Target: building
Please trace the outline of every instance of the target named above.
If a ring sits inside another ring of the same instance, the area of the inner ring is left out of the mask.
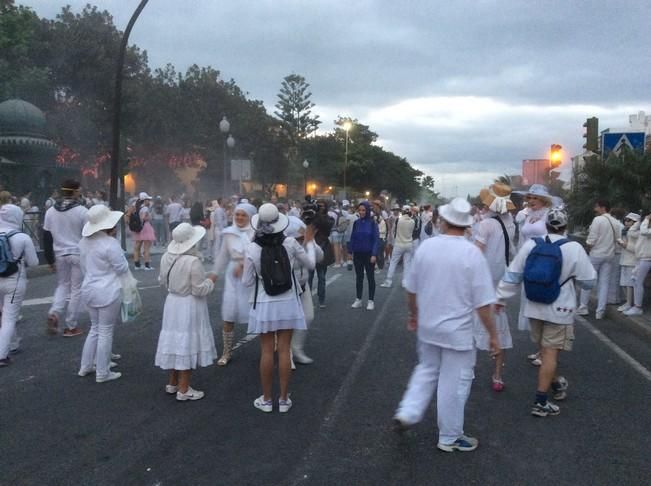
[[[550,169],[550,159],[526,159],[522,161],[522,184],[525,186],[529,186],[533,184],[547,184],[548,176]]]

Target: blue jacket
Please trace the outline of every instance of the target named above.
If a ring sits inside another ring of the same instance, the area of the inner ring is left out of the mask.
[[[366,202],[361,203],[366,209],[366,217],[355,220],[353,227],[350,241],[348,244],[348,251],[351,253],[369,253],[373,256],[377,256],[379,245],[379,231],[378,226],[371,216],[371,210],[370,205]]]

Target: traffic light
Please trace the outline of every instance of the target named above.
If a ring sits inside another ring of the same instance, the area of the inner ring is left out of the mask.
[[[583,148],[587,151],[598,153],[599,147],[598,120],[595,116],[587,119],[583,126],[586,130],[583,136],[586,140]]]
[[[552,144],[550,151],[550,163],[552,168],[556,168],[560,166],[562,162],[562,146],[558,144]]]

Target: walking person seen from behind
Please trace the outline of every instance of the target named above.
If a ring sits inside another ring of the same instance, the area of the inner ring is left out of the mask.
[[[408,330],[417,331],[418,361],[394,418],[397,430],[401,431],[421,421],[435,392],[439,433],[438,448],[444,452],[471,451],[477,448],[479,440],[464,434],[464,410],[472,385],[476,355],[473,332],[474,313],[477,312],[489,336],[492,355],[499,353],[499,345],[493,320],[492,305],[495,301],[495,292],[489,267],[480,250],[465,238],[466,229],[472,225],[471,205],[464,198],[456,198],[440,209],[440,223],[442,235],[424,241],[416,251],[411,267],[404,279],[408,300]]]

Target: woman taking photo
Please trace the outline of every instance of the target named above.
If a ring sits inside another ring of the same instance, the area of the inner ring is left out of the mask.
[[[364,273],[366,273],[369,289],[367,310],[374,310],[374,297],[376,285],[374,268],[375,266],[379,244],[379,233],[378,226],[372,217],[370,207],[367,200],[359,204],[358,209],[359,218],[354,222],[349,245],[348,250],[353,256],[353,263],[356,275],[356,299],[352,305],[352,308],[362,308],[362,302]]]
[[[121,373],[110,371],[114,328],[119,318],[122,295],[121,277],[128,273],[129,266],[121,247],[115,236],[117,231],[116,226],[124,213],[120,211],[112,211],[104,205],[94,205],[88,212],[88,222],[83,226],[82,239],[79,244],[80,252],[80,264],[84,274],[84,278],[81,288],[81,302],[87,306],[91,322],[91,327],[83,348],[79,376],[85,376],[93,371],[96,365],[96,382],[101,383],[121,378]]]
[[[182,223],[174,229],[172,236],[173,240],[161,260],[159,280],[161,284],[167,287],[168,295],[165,301],[162,324],[155,360],[155,365],[165,370],[170,370],[169,379],[165,389],[168,394],[175,394],[178,401],[198,400],[204,397],[204,392],[193,389],[190,385],[191,372],[198,366],[204,367],[212,365],[217,356],[208,310],[206,296],[214,290],[214,283],[217,277],[213,274],[206,276],[201,261],[198,245],[207,231],[201,226],[192,226],[187,223]]]
[[[234,323],[248,323],[250,307],[249,299],[250,291],[242,282],[242,275],[244,264],[244,256],[246,248],[255,235],[250,223],[251,217],[257,213],[255,206],[248,203],[241,203],[236,206],[234,213],[234,224],[223,229],[221,233],[222,240],[221,248],[214,265],[214,274],[224,277],[224,286],[222,302],[223,338],[223,352],[217,363],[220,366],[226,366],[231,359],[234,336]]]
[[[315,265],[314,235],[312,228],[308,226],[305,232],[304,241],[307,251],[293,238],[287,237],[282,233],[289,225],[287,216],[280,213],[275,205],[267,203],[261,206],[258,214],[252,217],[252,225],[256,232],[255,240],[247,246],[243,279],[246,286],[254,288],[253,305],[250,311],[248,330],[249,334],[259,334],[261,345],[260,374],[263,394],[254,401],[254,406],[267,414],[273,410],[272,391],[274,360],[274,338],[277,337],[278,364],[280,388],[279,413],[287,413],[293,405],[288,393],[288,387],[291,371],[290,345],[293,331],[307,329],[298,285],[292,271],[298,262],[308,270],[313,269]]]

